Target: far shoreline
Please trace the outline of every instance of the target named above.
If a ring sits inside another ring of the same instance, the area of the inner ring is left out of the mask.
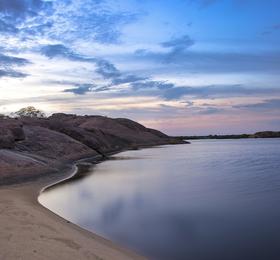
[[[257,132],[253,134],[226,134],[220,135],[222,134],[200,135],[181,136],[177,136],[174,138],[178,138],[180,140],[196,140],[213,139],[217,140],[228,139],[250,139],[269,138],[280,138],[280,131],[260,131],[262,132]]]

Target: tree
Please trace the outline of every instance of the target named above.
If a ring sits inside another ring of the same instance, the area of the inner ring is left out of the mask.
[[[29,107],[22,108],[19,110],[11,114],[14,116],[17,117],[22,117],[39,118],[45,118],[46,116],[44,112],[32,106],[27,106]]]

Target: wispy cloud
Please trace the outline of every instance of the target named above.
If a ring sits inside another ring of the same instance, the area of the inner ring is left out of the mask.
[[[186,71],[193,72],[221,73],[226,72],[245,72],[269,71],[274,73],[278,73],[280,69],[279,64],[280,52],[263,52],[259,53],[229,52],[203,51],[193,51],[185,49],[174,49],[169,52],[158,52],[147,50],[136,51],[135,54],[136,59],[143,59],[147,61],[173,64],[174,65],[178,66]]]
[[[51,59],[58,58],[62,58],[74,61],[92,63],[96,67],[95,72],[107,80],[110,80],[110,83],[106,83],[106,86],[94,87],[91,85],[87,85],[77,86],[77,84],[74,84],[75,88],[69,88],[64,92],[70,92],[81,95],[91,91],[104,91],[109,89],[114,86],[127,83],[133,83],[139,81],[147,79],[136,75],[127,75],[122,73],[116,68],[114,64],[104,59],[95,57],[86,57],[82,55],[77,53],[72,50],[61,44],[54,45],[48,45],[44,46],[40,49],[40,53]],[[66,82],[61,82],[63,86]],[[55,82],[58,84],[60,82]]]
[[[7,70],[0,69],[0,78],[4,77],[19,78],[23,78],[28,76],[28,74],[13,70],[14,69],[5,69]]]
[[[127,75],[121,72],[115,65],[108,61],[100,58],[88,57],[81,55],[62,45],[51,45],[42,47],[41,53],[52,59],[58,57],[75,61],[92,63],[96,67],[95,71],[106,80],[110,80],[105,85],[97,86],[94,84],[73,84],[73,88],[67,88],[64,92],[71,92],[78,95],[84,95],[89,92],[106,92],[118,85],[127,84],[126,88],[122,90],[122,95],[126,94],[137,95],[159,96],[166,100],[179,100],[185,96],[192,96],[197,98],[220,97],[235,97],[247,95],[280,94],[279,90],[274,88],[263,88],[245,87],[239,84],[225,85],[214,85],[198,86],[194,87],[178,85],[171,82],[152,80],[147,77],[143,77],[131,74]],[[183,37],[176,39],[162,43],[166,48],[179,49],[183,51],[192,45],[192,40],[187,37]]]
[[[277,88],[263,88],[245,87],[241,85],[216,85],[189,87],[191,86],[179,86],[175,84],[166,82],[152,81],[147,81],[143,82],[137,83],[132,83],[133,89],[140,92],[144,90],[146,95],[150,93],[151,95],[160,96],[167,100],[178,100],[185,96],[190,96],[198,98],[207,98],[236,97],[254,95],[280,95],[280,90]]]
[[[106,79],[112,79],[119,78],[121,75],[120,71],[111,63],[105,60],[97,60],[96,62],[98,67],[96,71],[97,73],[101,75]]]
[[[2,66],[22,66],[30,63],[31,62],[26,59],[13,56],[11,56],[3,54],[0,53],[0,61]]]
[[[41,53],[51,59],[58,57],[67,59],[75,61],[79,61],[90,62],[94,61],[95,63],[95,59],[89,59],[78,54],[73,51],[62,44],[50,44],[52,45],[47,45],[43,46],[40,50]]]
[[[93,40],[97,42],[110,44],[118,42],[121,35],[121,28],[125,25],[133,22],[138,19],[138,14],[114,10],[108,5],[106,5],[106,1],[96,1],[87,0],[83,1],[73,1],[69,3],[64,1],[58,2],[55,5],[55,11],[53,16],[54,24],[53,28],[49,31],[49,36],[58,40],[63,40],[67,42],[74,42],[78,39],[89,40],[87,41]]]
[[[63,92],[68,92],[73,93],[77,95],[83,95],[89,92],[93,89],[94,85],[90,84],[76,84],[76,87],[63,90],[65,91]]]
[[[162,42],[161,45],[166,48],[172,48],[174,50],[181,50],[181,51],[185,50],[191,46],[194,45],[194,41],[187,35],[183,35],[183,36],[178,38],[174,38],[168,41]]]
[[[72,44],[78,41],[88,41],[99,42],[103,44],[110,44],[118,42],[121,35],[121,31],[122,27],[137,20],[139,15],[135,13],[126,12],[111,8],[105,1],[98,0],[72,1],[65,0],[59,1],[33,0],[4,0],[0,2],[0,31],[2,34],[0,37],[3,41],[10,42],[9,48],[17,50],[22,46],[26,47],[35,46],[41,41],[50,42],[62,42]]]
[[[10,34],[13,38],[16,34],[22,40],[23,40],[30,35],[34,36],[38,33],[40,33],[44,30],[46,25],[49,27],[50,23],[46,21],[45,15],[50,15],[53,11],[53,1],[33,0],[0,0],[0,31],[8,35]]]
[[[9,18],[13,18],[17,19],[20,18],[25,18],[29,16],[37,16],[40,11],[48,8],[52,5],[52,1],[32,0],[1,0],[0,3],[0,12],[5,15]]]
[[[28,76],[28,74],[14,70],[14,67],[20,67],[25,65],[30,64],[30,61],[26,59],[13,56],[11,56],[3,54],[0,53],[0,77],[5,77],[20,78]]]
[[[13,25],[11,24],[9,24],[2,20],[0,20],[0,31],[1,33],[14,34],[18,33],[19,30]]]
[[[264,101],[252,104],[248,104],[236,106],[234,106],[235,108],[246,109],[258,111],[268,111],[277,110],[279,113],[280,105],[280,99],[267,99],[269,100],[264,100]]]

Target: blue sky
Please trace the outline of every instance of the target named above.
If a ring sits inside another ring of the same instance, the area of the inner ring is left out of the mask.
[[[99,114],[114,117],[127,117],[138,121],[150,127],[154,127],[171,134],[189,134],[238,133],[280,129],[280,13],[280,2],[275,0],[133,0],[48,0],[0,0],[0,113],[9,113],[27,105],[33,105],[49,113],[60,112],[83,114]]]

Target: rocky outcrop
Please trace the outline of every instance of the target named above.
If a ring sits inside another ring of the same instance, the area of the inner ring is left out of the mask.
[[[24,132],[22,128],[23,126],[21,122],[17,120],[13,119],[2,119],[4,118],[0,119],[0,149],[7,148],[9,149],[14,148],[16,142],[19,141],[24,140],[25,136]]]
[[[6,150],[0,149],[0,184],[14,183],[22,180],[26,180],[49,173],[57,173],[57,167],[53,167],[49,164],[38,159],[36,159],[22,153],[12,150]]]
[[[23,127],[25,135],[25,139],[20,142],[17,142],[16,149],[26,154],[30,154],[39,157],[44,158],[48,162],[65,162],[91,156],[97,155],[97,152],[87,146],[76,140],[64,134],[39,126],[27,126],[29,125]]]
[[[128,149],[154,145],[181,143],[184,141],[168,136],[156,130],[147,128],[140,124],[129,119],[119,118],[115,119],[99,116],[81,116],[65,114],[55,114],[48,118],[32,118],[10,119],[11,118],[0,119],[0,183],[7,179],[17,180],[32,176],[37,176],[44,173],[55,172],[59,173],[64,166],[82,158],[91,157],[101,158],[106,156],[111,153]]]
[[[97,133],[102,133],[104,137],[100,139],[110,138],[114,139],[122,146],[133,146],[152,145],[168,143],[173,139],[169,137],[158,131],[147,128],[140,124],[131,120],[127,119],[123,119],[119,118],[115,119],[99,116],[80,116],[59,114],[55,114],[49,119],[53,120],[57,120],[64,123],[63,126],[70,125],[85,130],[90,133],[96,136]]]

